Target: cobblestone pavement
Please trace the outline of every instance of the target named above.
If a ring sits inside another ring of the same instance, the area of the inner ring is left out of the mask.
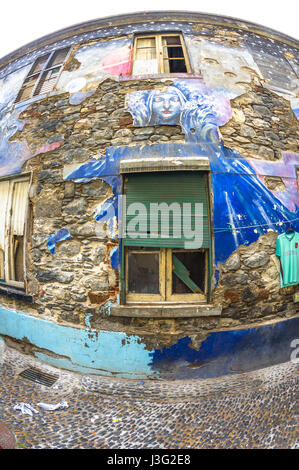
[[[96,448],[105,449],[155,449],[278,448],[299,448],[296,438],[296,388],[298,380],[297,365],[286,363],[250,373],[233,375],[212,379],[164,382],[160,381],[137,381],[95,376],[86,376],[56,369],[7,347],[0,357],[0,421],[4,422],[16,436],[16,448],[49,449],[57,448],[82,449]],[[35,367],[47,373],[60,375],[58,379],[50,388],[21,378],[18,373],[29,367]],[[39,402],[56,404],[64,400],[68,402],[68,408],[48,412],[38,407]],[[28,403],[39,412],[32,416],[22,414],[13,407],[22,402]]]

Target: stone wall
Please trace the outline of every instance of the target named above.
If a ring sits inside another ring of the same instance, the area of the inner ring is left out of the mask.
[[[238,151],[245,157],[263,160],[279,160],[281,157],[281,151],[289,151],[298,152],[299,147],[298,132],[298,122],[291,108],[289,101],[260,85],[255,83],[260,81],[254,79],[252,88],[249,92],[237,97],[231,101],[233,116],[229,122],[220,129],[225,145]]]
[[[280,289],[279,268],[275,250],[277,236],[284,231],[286,225],[279,225],[279,219],[297,217],[299,202],[295,168],[299,160],[298,123],[292,109],[296,109],[298,80],[294,67],[295,47],[292,40],[289,44],[257,34],[243,25],[230,26],[202,23],[195,19],[180,21],[179,26],[165,18],[166,23],[156,22],[157,33],[182,30],[193,73],[176,76],[126,77],[131,64],[132,28],[141,33],[152,30],[152,23],[137,22],[95,31],[79,31],[78,35],[65,37],[62,47],[73,47],[53,92],[41,99],[14,107],[14,100],[33,61],[39,56],[62,46],[61,38],[6,65],[0,72],[0,84],[4,91],[0,103],[0,177],[29,171],[32,176],[26,252],[26,291],[33,303],[0,296],[0,334],[14,339],[22,349],[54,365],[84,372],[129,374],[128,377],[146,377],[154,371],[162,356],[164,372],[174,374],[182,368],[184,377],[200,376],[202,361],[214,360],[215,348],[220,357],[219,374],[223,372],[223,354],[235,355],[235,343],[247,337],[243,346],[247,356],[246,340],[251,349],[269,340],[270,357],[275,349],[276,330],[284,330],[282,345],[284,361],[288,354],[290,331],[298,311],[294,298],[299,286]],[[118,195],[116,188],[121,179],[114,158],[143,157],[208,156],[211,172],[212,232],[214,242],[211,304],[217,307],[207,314],[174,316],[170,307],[164,317],[112,314],[111,306],[117,307],[120,299],[120,273],[112,257],[118,248],[117,218],[99,221],[95,217],[107,201]],[[159,120],[137,121],[134,111],[135,98],[151,90],[177,94],[182,97],[179,117],[169,125],[161,125]],[[198,95],[201,109],[212,117],[213,125],[219,129],[222,139],[203,138],[204,119],[198,123],[191,112],[189,129],[183,126],[183,115],[186,110],[196,111]],[[92,174],[87,178],[71,177],[81,165],[104,164],[109,171],[109,158],[114,168],[107,179],[104,172]],[[65,236],[50,246],[48,241],[62,230]],[[230,224],[230,210],[237,227]],[[229,343],[234,346],[231,350],[222,347]],[[253,224],[250,232],[241,228]],[[124,68],[115,71],[120,62]]]
[[[28,238],[27,255],[27,292],[34,296],[34,306],[18,305],[25,311],[32,311],[53,321],[85,327],[89,317],[91,327],[100,330],[123,331],[129,334],[150,335],[156,346],[173,344],[180,336],[196,334],[197,339],[205,336],[208,331],[254,324],[264,321],[288,317],[296,314],[292,296],[295,288],[280,290],[278,269],[274,253],[277,234],[271,232],[261,236],[256,243],[240,247],[219,269],[220,275],[218,285],[213,294],[214,303],[224,307],[220,318],[145,319],[137,318],[117,318],[107,316],[106,302],[116,303],[119,292],[118,271],[111,267],[110,251],[118,243],[112,236],[107,225],[95,221],[93,217],[94,210],[112,195],[112,188],[100,178],[87,183],[64,180],[64,168],[86,162],[91,158],[99,158],[111,146],[131,146],[171,142],[185,142],[181,126],[154,126],[134,128],[131,115],[126,108],[126,94],[142,89],[155,89],[165,90],[171,81],[152,80],[120,81],[107,78],[99,85],[94,94],[77,105],[70,105],[68,93],[53,96],[30,105],[20,116],[26,123],[23,130],[14,136],[15,141],[27,141],[32,152],[46,144],[59,143],[59,148],[28,160],[22,170],[33,172],[33,187],[30,198],[31,210],[31,233]],[[295,132],[298,127],[288,104],[281,98],[253,82],[251,91],[232,101],[233,117],[221,130],[225,145],[238,151],[243,155],[270,161],[281,158],[280,149],[296,150]],[[68,228],[71,238],[56,245],[55,254],[51,254],[47,246],[49,235],[64,227]],[[5,305],[12,305],[13,301],[7,301]]]

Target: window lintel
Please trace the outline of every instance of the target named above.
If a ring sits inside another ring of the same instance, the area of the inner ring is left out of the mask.
[[[200,157],[156,157],[132,159],[125,159],[120,162],[120,174],[130,173],[145,172],[149,172],[174,171],[183,171],[187,170],[194,171],[210,171],[210,162],[208,157]]]

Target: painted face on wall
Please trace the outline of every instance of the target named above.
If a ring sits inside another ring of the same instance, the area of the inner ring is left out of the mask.
[[[182,105],[181,101],[178,95],[175,91],[169,90],[167,92],[154,94],[152,101],[152,116],[151,121],[156,124],[175,124],[179,123],[179,118]]]

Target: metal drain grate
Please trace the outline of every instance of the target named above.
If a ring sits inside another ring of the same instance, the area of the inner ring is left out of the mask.
[[[24,378],[43,385],[50,387],[57,381],[59,377],[55,375],[51,375],[33,368],[29,368],[21,372],[19,375]]]

